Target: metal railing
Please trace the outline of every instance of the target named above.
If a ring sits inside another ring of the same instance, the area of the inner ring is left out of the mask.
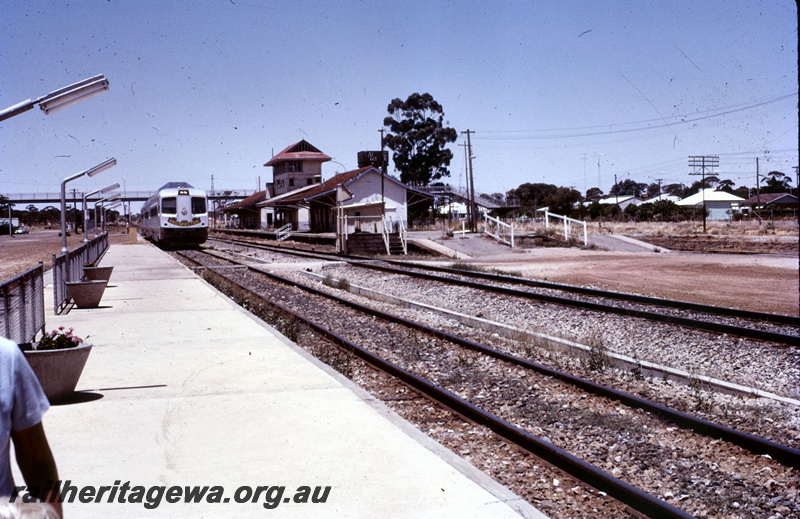
[[[571,236],[571,232],[572,224],[582,225],[583,229],[583,236],[584,246],[588,246],[588,235],[586,222],[559,215],[545,211],[545,226],[548,231],[549,229],[549,218],[559,219],[563,220],[563,232],[566,240],[569,240]]]
[[[39,331],[44,332],[45,324],[44,297],[43,265],[40,261],[38,266],[27,271],[0,284],[0,335],[18,343],[25,343],[32,342]]]
[[[276,237],[277,241],[283,241],[290,237],[292,233],[292,224],[290,223],[283,226],[276,230]]]
[[[515,248],[514,235],[514,230],[513,225],[505,223],[498,219],[484,214],[484,234],[489,236],[500,242],[510,246],[511,248]]]
[[[390,216],[388,221],[384,222],[384,239],[386,242],[386,253],[391,255],[391,234],[395,232],[400,239],[400,245],[403,249],[403,255],[408,255],[408,242],[406,234],[406,229],[403,223],[403,219],[399,218],[395,223],[394,219]]]
[[[54,293],[54,312],[59,315],[69,303],[69,298],[66,282],[71,281],[79,281],[83,278],[82,268],[88,264],[95,265],[108,248],[108,234],[104,233],[79,247],[60,256],[53,255],[52,260],[53,285]]]

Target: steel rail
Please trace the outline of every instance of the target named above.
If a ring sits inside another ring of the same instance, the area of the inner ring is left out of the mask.
[[[419,376],[414,374],[351,342],[345,338],[273,301],[267,300],[257,293],[222,274],[214,271],[212,266],[207,269],[251,295],[274,307],[330,340],[349,353],[355,355],[377,369],[398,379],[410,387],[469,420],[488,428],[501,437],[576,478],[616,499],[626,505],[650,517],[657,518],[689,518],[693,516],[623,481],[558,447],[516,426]],[[198,262],[179,253],[191,261]]]
[[[677,309],[695,311],[725,317],[732,317],[800,327],[800,317],[751,311],[633,294],[629,294],[522,278],[432,265],[421,265],[411,262],[392,260],[376,260],[388,264],[419,269],[424,269],[508,283],[575,293],[579,294]],[[220,241],[245,245],[277,252],[318,259],[322,258],[334,261],[343,261],[363,267],[379,268],[374,258],[355,256],[345,256],[322,253],[236,240],[223,240],[216,238]],[[720,330],[701,328],[719,333],[733,333],[740,336],[735,330],[753,330],[755,337],[746,337],[796,346],[800,344],[800,338],[784,334],[762,335],[771,333],[744,327],[732,327],[732,329]],[[458,281],[447,278],[430,277],[433,279],[457,284]],[[559,305],[561,301],[576,301],[565,298],[556,298],[553,302]],[[392,271],[401,274],[416,275],[401,269]],[[689,323],[702,323],[705,321],[690,319]],[[618,308],[600,305],[600,309],[609,308]],[[677,323],[686,326],[697,328],[697,326]],[[660,315],[648,311],[648,315]],[[774,341],[775,335],[780,340]],[[525,291],[520,294],[531,294]]]
[[[787,467],[800,468],[800,450],[689,414],[655,402],[558,370],[554,369],[447,332],[395,315],[325,292],[253,266],[246,266],[249,270],[263,275],[277,282],[298,288],[308,293],[326,298],[342,305],[396,324],[419,330],[432,336],[445,340],[498,359],[565,382],[590,393],[617,401],[629,407],[645,410],[673,423],[682,428],[691,430],[697,434],[717,439],[721,439],[743,448],[756,455],[768,455]],[[236,263],[235,261],[206,252],[215,257]]]
[[[405,262],[394,260],[381,260],[387,263],[409,267],[433,270],[466,276],[492,280],[512,284],[516,284],[606,298],[640,303],[684,310],[690,310],[714,315],[739,318],[800,327],[800,317],[796,316],[759,312],[683,301],[666,299],[634,294],[623,293],[529,279],[505,275],[459,269],[452,267],[443,267],[417,264],[413,262]]]
[[[647,311],[605,305],[593,302],[576,300],[543,294],[538,294],[505,287],[483,284],[467,280],[460,280],[438,276],[422,272],[415,272],[393,267],[377,265],[373,263],[358,263],[360,267],[400,274],[461,286],[522,298],[536,300],[559,305],[650,320],[670,324],[721,334],[725,334],[796,347],[800,346],[800,336],[783,334],[767,331],[691,319],[685,317],[665,315]]]
[[[639,408],[655,414],[685,429],[690,429],[695,433],[713,438],[718,438],[741,447],[757,455],[767,454],[780,463],[790,467],[800,468],[800,450],[694,416],[622,391],[554,369],[441,330],[339,297],[293,281],[253,266],[248,266],[250,270],[266,276],[274,280],[303,290],[309,293],[327,298],[337,303],[391,322],[422,331],[430,335],[459,345],[498,359],[563,381],[593,394],[618,401],[632,408]]]

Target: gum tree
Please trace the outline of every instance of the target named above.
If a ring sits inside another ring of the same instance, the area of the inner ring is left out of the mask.
[[[391,150],[395,167],[400,173],[400,181],[413,186],[422,186],[441,178],[450,176],[448,167],[454,155],[446,146],[450,143],[455,142],[458,135],[456,129],[445,126],[443,108],[430,94],[413,93],[404,101],[398,98],[393,99],[388,106],[388,115],[383,122],[388,132],[384,137],[384,144]]]

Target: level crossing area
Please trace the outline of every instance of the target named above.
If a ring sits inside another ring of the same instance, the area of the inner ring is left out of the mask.
[[[48,310],[47,329],[65,326],[94,345],[74,395],[64,403],[51,406],[43,421],[59,470],[67,517],[352,517],[468,517],[483,518],[544,517],[526,502],[414,428],[375,399],[215,290],[197,275],[154,246],[142,243],[111,245],[101,262],[115,268],[98,308],[72,308],[57,315]],[[46,298],[52,298],[53,291],[45,287]]]

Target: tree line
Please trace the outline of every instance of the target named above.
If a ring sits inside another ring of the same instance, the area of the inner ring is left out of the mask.
[[[414,93],[405,100],[398,98],[392,100],[387,107],[389,115],[383,120],[386,132],[382,143],[393,152],[392,159],[403,183],[412,186],[425,186],[450,176],[448,168],[453,156],[447,145],[456,141],[459,132],[445,124],[443,107],[429,94]],[[705,188],[715,187],[745,199],[749,198],[756,193],[756,188],[738,186],[731,180],[710,175],[691,184],[673,183],[662,186],[658,183],[642,183],[630,178],[615,183],[607,194],[598,187],[589,188],[584,196],[576,189],[541,183],[525,183],[505,193],[486,195],[490,200],[502,202],[513,198],[519,201],[521,214],[532,216],[537,209],[548,207],[551,212],[580,219],[619,216],[621,211],[615,204],[599,204],[600,199],[617,196],[633,196],[643,200],[656,198],[660,195],[670,195],[683,199]],[[680,207],[669,201],[658,201],[648,204],[626,206],[625,216],[638,219],[680,219],[692,216],[693,210]],[[791,186],[792,178],[780,171],[772,171],[760,178],[759,193],[798,193]]]

